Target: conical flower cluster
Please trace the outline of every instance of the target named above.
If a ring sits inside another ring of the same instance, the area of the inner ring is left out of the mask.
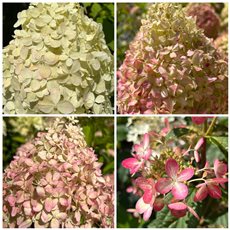
[[[134,40],[130,45],[130,49],[126,53],[126,57],[118,72],[118,111],[123,114],[165,114],[172,113],[176,114],[215,113],[227,113],[227,63],[223,56],[215,49],[211,42],[197,26],[193,18],[186,16],[185,12],[179,4],[165,3],[160,4],[152,4],[149,9],[145,19],[142,20],[142,25]]]
[[[49,128],[48,132],[38,133],[37,137],[19,148],[14,159],[5,170],[3,178],[3,226],[12,228],[39,227],[49,227],[53,228],[64,227],[113,227],[113,180],[110,176],[103,177],[102,173],[100,169],[101,165],[97,160],[97,158],[92,148],[87,147],[83,134],[79,125],[70,123],[57,119],[52,128]]]
[[[18,20],[14,27],[22,26],[22,30],[16,29],[14,38],[10,43],[3,51],[3,70],[4,98],[3,102],[4,108],[4,113],[28,114],[37,113],[59,113],[63,114],[70,113],[111,113],[112,109],[110,101],[110,97],[113,90],[113,58],[106,44],[101,24],[97,23],[85,15],[82,7],[77,3],[40,3],[36,4],[31,4],[28,10],[24,10],[18,14]]]

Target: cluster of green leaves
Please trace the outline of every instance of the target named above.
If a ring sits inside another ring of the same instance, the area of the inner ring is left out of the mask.
[[[222,199],[218,200],[207,197],[203,202],[196,203],[192,200],[196,191],[195,187],[190,187],[189,195],[186,199],[187,205],[193,207],[200,217],[202,217],[200,222],[193,216],[189,212],[184,218],[176,218],[172,216],[168,208],[164,207],[160,212],[153,213],[149,221],[145,222],[141,219],[134,218],[131,214],[127,212],[127,208],[135,208],[135,204],[138,199],[138,197],[126,192],[127,187],[131,186],[131,177],[128,170],[123,168],[121,165],[122,160],[131,156],[132,143],[127,142],[126,138],[128,131],[127,122],[127,118],[118,118],[117,129],[117,169],[118,173],[117,196],[117,206],[118,214],[117,212],[118,227],[128,228],[131,227],[135,228],[139,227],[158,228],[189,228],[202,227],[228,228],[228,193],[226,190],[222,190]],[[207,141],[206,155],[207,159],[212,165],[214,160],[217,159],[224,161],[226,164],[228,161],[228,117],[218,117],[211,133],[206,137]],[[185,117],[183,123],[187,125],[182,128],[172,128],[165,138],[166,141],[177,141],[185,138],[189,133],[194,133],[195,136],[196,129],[193,128],[193,124],[190,117]],[[178,121],[177,118],[175,121],[171,123],[171,127]],[[181,117],[179,121],[183,121]]]
[[[88,118],[84,117],[77,118],[83,130],[87,144],[94,149],[96,154],[98,155],[99,161],[103,163],[102,170],[103,174],[112,174],[114,170],[114,155],[113,157],[114,149],[114,119],[107,117],[92,117]],[[33,126],[29,127],[29,132],[28,136],[23,136],[20,132],[16,132],[10,121],[12,119],[17,123],[18,117],[5,117],[4,120],[5,134],[3,137],[3,162],[4,168],[10,163],[13,158],[18,147],[25,143],[29,140],[28,137],[33,138],[35,137],[38,131],[46,131],[44,130],[38,130]],[[51,126],[55,118],[43,117],[44,127]]]
[[[85,8],[86,14],[97,22],[102,24],[104,33],[105,35],[106,42],[110,49],[113,54],[114,50],[114,4],[112,3],[82,3]]]

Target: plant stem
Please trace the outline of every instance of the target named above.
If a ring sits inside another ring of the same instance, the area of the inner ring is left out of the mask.
[[[217,119],[217,117],[214,117],[208,129],[205,134],[205,136],[208,136],[211,132],[214,126]]]
[[[187,182],[190,183],[196,181],[206,181],[202,178],[196,178],[198,179],[194,179]]]

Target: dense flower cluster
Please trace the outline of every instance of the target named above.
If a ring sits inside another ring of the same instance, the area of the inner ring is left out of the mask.
[[[192,3],[190,4],[189,4],[186,10],[186,13],[190,16],[194,17],[196,21],[197,26],[205,31],[204,32],[204,33],[207,37],[215,39],[218,35],[220,28],[220,19],[218,15],[216,14],[214,9],[210,4],[200,3]]]
[[[204,200],[208,196],[215,199],[220,199],[222,195],[221,187],[225,189],[225,183],[228,182],[227,173],[227,164],[216,159],[211,167],[208,160],[202,166],[202,157],[204,158],[203,148],[206,143],[205,137],[196,137],[195,141],[191,141],[191,136],[194,136],[194,133],[188,137],[190,141],[188,149],[179,148],[175,142],[173,147],[171,138],[167,143],[165,138],[171,129],[168,125],[167,130],[163,129],[159,134],[156,141],[156,134],[151,132],[144,134],[143,139],[140,143],[133,146],[133,150],[132,157],[126,159],[122,161],[122,166],[130,171],[131,176],[137,175],[132,181],[132,186],[127,189],[127,192],[132,192],[140,198],[136,203],[135,209],[129,209],[128,212],[133,212],[135,216],[143,214],[143,218],[145,221],[149,220],[153,211],[158,212],[164,208],[168,208],[172,215],[178,218],[184,216],[189,212],[198,219],[200,218],[193,208],[195,202],[199,202]],[[207,122],[208,117],[195,117],[191,120],[194,123],[189,130],[195,130],[196,136],[203,123]],[[213,118],[211,124],[208,129],[207,134],[208,136],[217,118]],[[193,203],[188,203],[188,196],[193,200]],[[152,142],[158,142],[152,149]],[[165,146],[165,148],[158,148],[159,145]],[[185,129],[185,126],[181,126],[180,129]]]
[[[76,124],[70,123],[57,119],[52,128],[49,128],[48,132],[39,133],[37,137],[19,148],[14,159],[5,170],[3,178],[3,226],[13,228],[17,227],[21,228],[30,227],[50,227],[54,228],[63,227],[113,227],[113,178],[110,176],[103,176],[100,169],[102,164],[97,161],[97,158],[92,148],[87,147],[81,128]]]
[[[195,113],[227,113],[227,63],[221,55],[213,46],[210,39],[205,36],[201,30],[197,29],[196,23],[192,17],[188,17],[180,5],[167,3],[161,4],[152,4],[149,8],[146,18],[142,20],[142,25],[134,40],[130,45],[130,49],[126,53],[126,57],[122,65],[118,71],[118,111],[123,114],[140,114]]]
[[[28,10],[21,11],[18,15],[18,20],[14,26],[15,28],[21,26],[21,30],[15,30],[14,38],[7,47],[4,48],[3,52],[4,100],[3,99],[4,113],[18,113],[16,114],[35,113],[111,113],[112,109],[110,101],[110,97],[113,90],[113,58],[106,44],[101,24],[97,23],[85,15],[82,7],[76,3],[32,3]]]
[[[224,33],[220,35],[214,42],[215,47],[226,56],[226,60],[228,60],[228,34],[226,33]]]

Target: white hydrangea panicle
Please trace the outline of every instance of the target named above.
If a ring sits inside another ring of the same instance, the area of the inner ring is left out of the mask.
[[[112,106],[110,100],[111,95],[113,91],[113,58],[106,44],[101,24],[97,23],[85,15],[82,7],[77,3],[39,3],[30,5],[28,10],[24,10],[18,14],[18,20],[14,26],[15,28],[21,26],[21,30],[16,28],[14,36],[14,38],[3,51],[3,72],[4,78],[3,82],[4,88],[3,97],[4,113],[10,114],[43,113],[59,113],[63,114],[80,113],[112,113]]]

